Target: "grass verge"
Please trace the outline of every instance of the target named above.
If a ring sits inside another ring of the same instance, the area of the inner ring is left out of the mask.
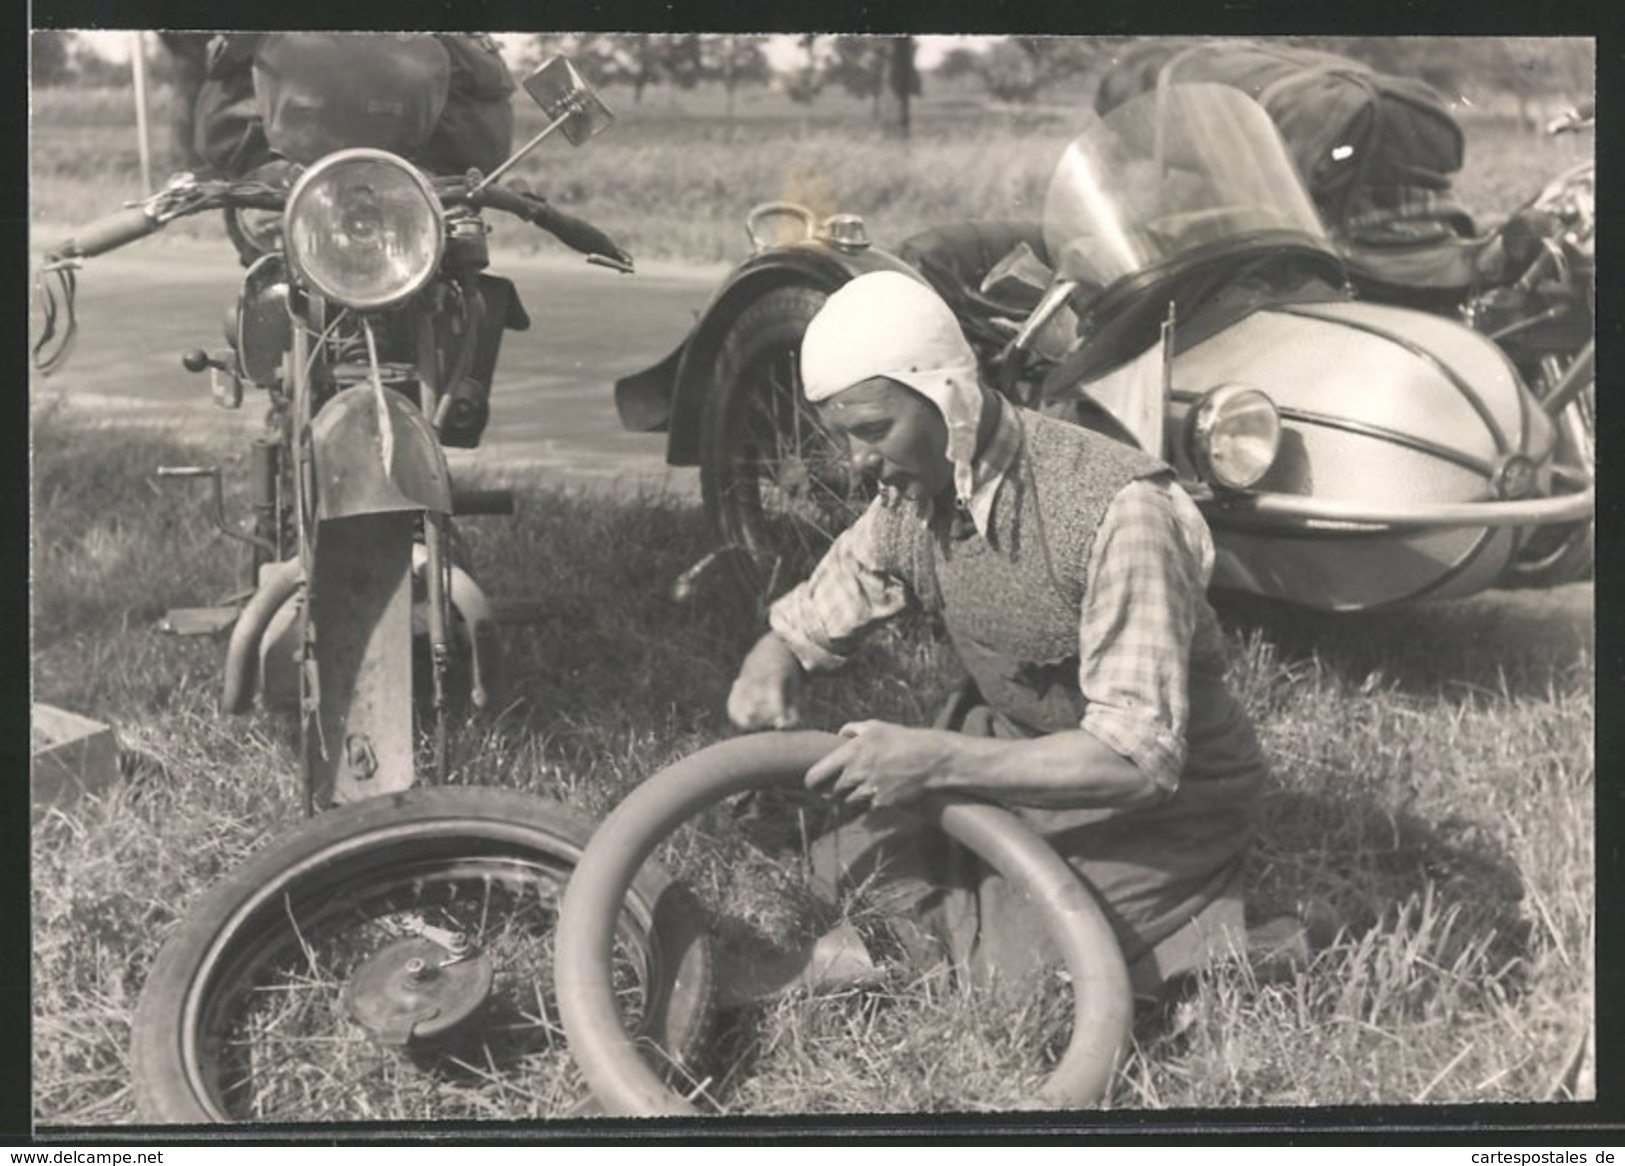
[[[1240,964],[1213,970],[1169,1013],[1146,1019],[1106,1102],[1111,1109],[1526,1101],[1590,1096],[1582,1046],[1593,1016],[1593,666],[1589,586],[1544,597],[1496,596],[1358,616],[1320,616],[1233,601],[1222,606],[1233,651],[1231,682],[1256,719],[1275,771],[1249,885],[1260,915],[1311,900],[1331,905],[1349,926],[1307,968],[1269,979]],[[131,1013],[157,946],[209,885],[299,819],[292,728],[268,713],[228,719],[216,712],[220,644],[158,636],[152,624],[165,607],[212,602],[231,587],[230,555],[189,502],[157,494],[150,467],[216,458],[153,430],[90,428],[47,413],[33,417],[34,696],[114,723],[125,751],[125,780],[108,793],[52,811],[33,831],[34,1114],[48,1126],[119,1124],[134,1120],[127,1056]],[[455,735],[452,782],[528,789],[599,815],[661,766],[727,734],[723,695],[760,616],[720,603],[678,606],[668,585],[706,546],[702,518],[691,505],[656,493],[614,499],[520,482],[520,514],[465,523],[471,553],[493,595],[534,599],[540,618],[506,636],[507,697]],[[1068,1011],[1053,991],[1003,1004],[894,971],[882,988],[799,998],[733,1015],[715,1039],[704,1092],[730,1113],[916,1112],[1010,1107],[1026,1096],[1067,1034]],[[729,918],[720,930],[732,941],[779,945],[810,926],[795,876],[798,828],[728,806],[702,817],[662,851],[668,867]],[[924,723],[956,677],[947,649],[918,630],[876,645],[840,681],[814,686],[811,722],[826,729],[862,715]],[[536,1081],[531,1101],[553,1096],[559,1083]]]

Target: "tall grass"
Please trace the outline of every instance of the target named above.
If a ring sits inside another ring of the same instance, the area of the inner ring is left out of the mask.
[[[1275,769],[1247,889],[1258,917],[1308,903],[1344,926],[1308,965],[1268,975],[1242,961],[1213,969],[1169,1012],[1145,1015],[1105,1104],[1111,1109],[1558,1100],[1590,1095],[1582,1051],[1593,1013],[1593,706],[1588,588],[1546,604],[1495,597],[1356,616],[1317,616],[1236,601],[1223,605],[1235,689],[1255,719]],[[33,831],[34,1111],[46,1125],[120,1124],[134,1119],[126,1057],[131,1013],[155,950],[211,882],[299,820],[292,726],[268,713],[228,719],[216,711],[221,645],[156,635],[152,621],[164,605],[211,602],[230,585],[229,555],[185,504],[156,497],[147,467],[214,457],[152,431],[92,429],[46,414],[34,423],[35,696],[112,722],[126,752],[125,780],[108,793],[53,810]],[[521,494],[518,516],[464,523],[473,557],[493,594],[534,599],[539,618],[504,636],[508,683],[498,708],[454,735],[451,781],[530,790],[599,814],[661,766],[729,733],[720,710],[733,672],[760,619],[723,601],[678,606],[668,585],[706,546],[702,519],[689,503],[654,493],[620,500],[539,485],[508,473]],[[1018,1105],[1047,1071],[1071,1018],[1058,985],[1017,1003],[978,997],[888,963],[880,987],[800,997],[728,1015],[705,1062],[705,1096],[733,1113],[920,1112]],[[729,946],[774,948],[817,927],[795,873],[801,828],[789,805],[768,800],[707,813],[662,851],[666,865],[720,912],[716,934]],[[859,715],[925,722],[956,677],[949,651],[918,628],[873,647],[844,678],[813,687],[812,722],[828,729]],[[537,1081],[533,1100],[543,1113],[560,1083]],[[867,927],[862,901],[845,909]]]

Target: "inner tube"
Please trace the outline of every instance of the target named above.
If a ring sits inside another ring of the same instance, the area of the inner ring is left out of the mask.
[[[700,1112],[643,1060],[615,1010],[610,965],[614,924],[627,888],[658,843],[691,816],[726,797],[750,790],[799,786],[807,770],[843,740],[828,732],[798,731],[756,734],[712,745],[660,771],[629,794],[595,831],[567,886],[556,936],[555,961],[556,998],[571,1052],[600,1105],[613,1116],[694,1115]],[[1115,936],[1090,888],[1039,835],[1012,813],[986,802],[933,796],[921,804],[939,826],[996,869],[1036,905],[1070,975],[1075,1007],[1072,1038],[1061,1060],[1030,1103],[1035,1110],[1091,1107],[1105,1093],[1129,1034],[1133,1003],[1126,966]]]

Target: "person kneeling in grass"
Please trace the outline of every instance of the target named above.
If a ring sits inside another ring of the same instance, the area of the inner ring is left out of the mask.
[[[728,715],[746,730],[795,727],[804,676],[837,669],[870,631],[910,609],[937,612],[970,679],[932,728],[865,720],[843,726],[844,741],[808,771],[805,782],[867,810],[814,842],[814,869],[829,888],[878,874],[898,937],[913,961],[949,961],[981,982],[1027,980],[1055,958],[1035,909],[1000,876],[908,808],[926,793],[966,795],[999,803],[1025,819],[1096,890],[1121,944],[1137,997],[1156,997],[1170,980],[1248,944],[1240,885],[1267,766],[1248,715],[1225,687],[1222,637],[1205,594],[1215,555],[1206,522],[1163,462],[1147,453],[1015,405],[980,383],[976,359],[948,306],[923,283],[899,272],[862,274],[834,293],[807,328],[800,357],[805,395],[831,430],[849,442],[854,470],[879,480],[880,494],[802,583],[770,607],[769,629],[747,654],[728,696]],[[847,953],[844,975],[866,962]]]

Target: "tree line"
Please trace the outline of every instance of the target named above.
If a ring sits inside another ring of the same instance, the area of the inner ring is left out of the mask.
[[[522,43],[514,63],[521,69],[555,53],[568,53],[597,87],[629,89],[634,105],[652,88],[691,89],[705,82],[723,88],[730,117],[741,92],[752,87],[777,86],[794,101],[810,104],[832,89],[871,101],[872,116],[908,132],[912,99],[924,90],[916,37],[806,34],[794,37],[794,52],[775,61],[767,50],[769,36],[748,34],[533,34]],[[1343,54],[1384,72],[1421,78],[1447,94],[1487,88],[1514,96],[1522,110],[1544,99],[1576,100],[1592,92],[1596,64],[1589,41],[1574,38],[1288,37],[1283,42]],[[1034,103],[1066,83],[1099,76],[1137,37],[1006,37],[950,47],[925,75],[934,83],[979,88],[995,102]],[[30,75],[33,85],[128,85],[130,64],[104,59],[72,32],[43,30],[31,37]],[[164,38],[148,38],[149,61],[156,83],[175,81],[196,65],[166,50]]]

